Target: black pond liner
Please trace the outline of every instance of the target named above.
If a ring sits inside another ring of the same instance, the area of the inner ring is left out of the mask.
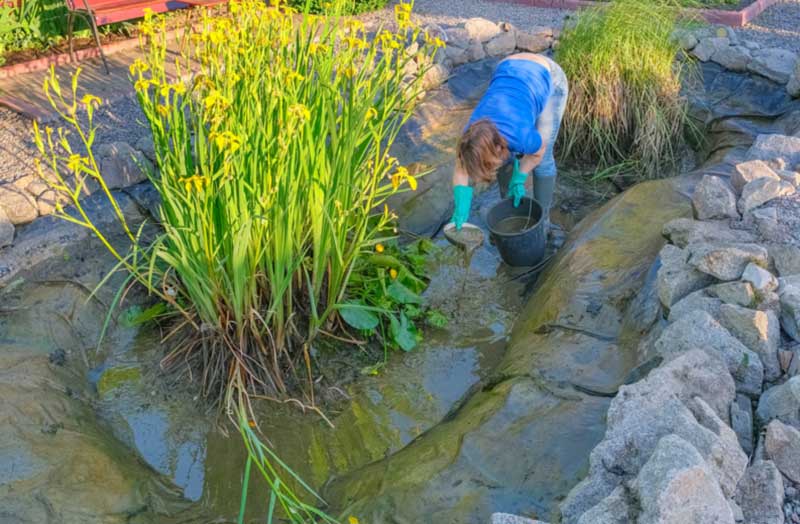
[[[518,207],[514,207],[512,199],[505,199],[497,203],[489,210],[486,219],[492,241],[497,248],[502,259],[507,265],[517,267],[527,267],[534,266],[543,260],[545,254],[546,240],[545,224],[542,218],[542,209],[539,203],[530,197],[523,197]],[[510,218],[521,218],[526,220],[526,226],[518,230],[510,232],[500,227],[502,222]]]

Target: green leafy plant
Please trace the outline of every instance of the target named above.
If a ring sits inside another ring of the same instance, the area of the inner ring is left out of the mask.
[[[434,327],[443,327],[447,322],[446,317],[436,310],[425,307],[421,293],[427,288],[426,275],[427,256],[439,249],[427,239],[420,239],[401,249],[395,242],[376,245],[376,253],[359,261],[348,286],[348,295],[351,300],[339,306],[341,317],[350,327],[363,332],[378,332],[381,336],[385,347],[399,348],[404,351],[412,351],[422,337],[417,325],[422,320]]]
[[[673,34],[678,25],[679,6],[667,0],[615,0],[606,6],[586,9],[578,14],[575,23],[563,31],[556,53],[556,60],[564,70],[569,80],[570,93],[561,129],[561,156],[607,172],[610,168],[623,164],[626,170],[645,177],[657,177],[679,159],[685,128],[689,123],[686,102],[680,93],[682,76],[686,73],[686,67],[675,63],[680,47]]]

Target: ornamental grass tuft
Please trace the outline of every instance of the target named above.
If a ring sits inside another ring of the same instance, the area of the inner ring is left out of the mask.
[[[593,166],[597,173],[632,172],[643,178],[657,177],[679,160],[684,131],[688,121],[686,100],[680,94],[682,76],[687,72],[686,66],[675,61],[681,47],[673,36],[678,24],[679,7],[668,0],[614,0],[606,6],[581,10],[574,24],[562,33],[555,57],[569,78],[570,92],[562,127],[560,153],[562,158]]]

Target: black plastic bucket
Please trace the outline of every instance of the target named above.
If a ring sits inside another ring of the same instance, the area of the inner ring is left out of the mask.
[[[493,206],[489,211],[487,217],[487,223],[492,241],[497,248],[504,262],[510,266],[533,266],[541,262],[545,255],[546,235],[542,218],[542,208],[535,200],[523,196],[518,207],[514,208],[512,199],[504,199]],[[507,228],[510,222],[517,222],[512,225],[523,226],[512,229]]]

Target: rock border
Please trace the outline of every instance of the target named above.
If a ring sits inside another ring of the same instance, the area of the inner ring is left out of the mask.
[[[787,173],[786,164],[800,168],[800,138],[781,135],[759,135],[741,162],[732,167],[728,177],[707,174],[700,179],[692,196],[693,218],[679,218],[664,224],[663,235],[668,240],[655,263],[656,277],[654,285],[664,320],[656,322],[643,337],[638,351],[643,361],[660,363],[643,379],[621,387],[608,408],[606,435],[590,454],[589,474],[568,495],[560,507],[562,524],[642,522],[657,524],[680,522],[731,524],[791,524],[800,522],[800,245],[773,241],[767,203],[800,191],[800,173]],[[529,520],[507,521],[528,524]]]
[[[800,55],[781,48],[763,47],[757,43],[741,39],[734,31],[727,27],[720,26],[715,28],[701,28],[695,31],[681,30],[675,35],[683,50],[692,57],[703,62],[711,61],[731,71],[757,74],[785,87],[791,97],[800,97]]]

